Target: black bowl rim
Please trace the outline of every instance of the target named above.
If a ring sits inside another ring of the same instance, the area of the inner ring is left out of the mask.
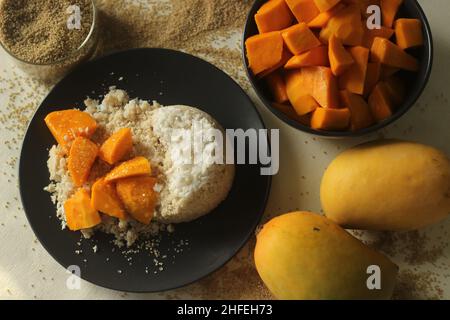
[[[270,102],[263,93],[254,76],[249,68],[246,54],[245,43],[247,36],[249,26],[252,22],[254,13],[260,5],[259,0],[255,0],[247,16],[243,34],[241,46],[242,50],[242,58],[247,77],[258,97],[269,111],[279,119],[291,127],[303,132],[320,137],[331,138],[354,138],[364,136],[378,131],[393,123],[399,119],[413,107],[422,94],[426,87],[430,78],[433,64],[434,54],[434,50],[433,39],[430,25],[424,12],[417,0],[410,0],[415,7],[422,22],[425,32],[425,40],[428,44],[428,49],[425,53],[426,57],[426,67],[424,75],[420,80],[419,86],[415,93],[410,95],[409,103],[405,103],[389,118],[370,127],[362,129],[358,131],[324,131],[312,129],[311,127],[304,125],[290,118],[282,112],[272,106]]]
[[[23,210],[29,222],[27,206],[23,203],[23,190],[21,182],[23,178],[22,175],[22,159],[24,143],[27,138],[30,127],[43,103],[67,76],[86,65],[90,64],[107,57],[132,51],[138,51],[147,50],[172,52],[190,57],[198,60],[211,66],[216,70],[220,72],[233,82],[237,89],[241,91],[248,101],[254,110],[261,124],[263,129],[268,129],[261,115],[258,111],[255,105],[243,88],[230,76],[225,72],[213,64],[197,56],[186,53],[182,51],[172,49],[158,47],[134,48],[115,51],[89,61],[78,66],[57,82],[50,90],[42,100],[39,105],[35,110],[28,124],[22,141],[18,169],[18,178],[20,199],[22,204]],[[223,267],[234,258],[253,236],[259,224],[260,224],[269,200],[273,178],[269,175],[264,197],[264,201],[260,204],[262,209],[258,219],[252,227],[248,235],[244,238],[234,254],[215,269],[194,280],[160,291],[150,290],[141,291],[120,289],[122,292],[139,294],[162,293],[186,287],[199,281],[209,276]],[[34,226],[30,224],[32,230],[39,242],[50,256],[62,267],[66,268],[64,264],[54,254],[49,251],[47,246],[36,231]],[[117,291],[118,289],[111,286],[97,284],[91,280],[81,278],[85,281],[93,285],[107,289]],[[266,136],[269,152],[271,152],[271,142],[268,136]]]

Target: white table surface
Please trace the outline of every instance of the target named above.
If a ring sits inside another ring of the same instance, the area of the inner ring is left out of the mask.
[[[259,298],[261,289],[251,263],[252,242],[242,250],[237,257],[221,270],[199,283],[177,291],[160,294],[126,294],[102,288],[83,281],[80,290],[67,290],[66,285],[67,273],[42,247],[31,230],[20,204],[17,177],[17,167],[22,137],[26,128],[25,124],[50,88],[30,80],[26,75],[6,61],[3,51],[0,55],[0,270],[0,299],[126,299],[141,298],[147,299],[162,298]],[[274,178],[270,198],[266,211],[266,217],[298,209],[320,211],[318,190],[321,176],[326,165],[342,150],[363,141],[373,139],[376,135],[353,140],[342,141],[314,139],[283,124],[266,110],[255,97],[253,92],[249,91],[269,128],[280,128],[281,170]],[[450,156],[450,106],[449,102],[450,74],[449,60],[450,56],[450,37],[449,24],[450,0],[420,0],[433,30],[435,50],[434,68],[428,87],[415,107],[399,121],[381,133],[385,136],[413,140],[432,145],[445,150]],[[411,286],[411,298],[450,298],[450,249],[447,244],[450,228],[450,219],[444,222],[418,233],[397,235],[383,246],[402,270],[401,281],[404,288]],[[241,279],[240,272],[247,272],[251,279]],[[16,85],[10,86],[10,79],[15,79]]]

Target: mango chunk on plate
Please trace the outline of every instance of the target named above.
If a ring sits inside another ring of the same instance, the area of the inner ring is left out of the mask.
[[[149,224],[153,216],[157,200],[157,193],[153,190],[156,183],[156,178],[150,177],[133,177],[131,178],[121,179],[117,181],[116,187],[118,195],[124,204],[127,211],[136,220],[144,224]]]
[[[111,165],[113,165],[121,160],[128,154],[132,151],[133,144],[132,137],[132,133],[130,128],[122,128],[109,137],[102,145],[99,152],[99,157],[104,161]]]
[[[76,137],[81,136],[89,138],[93,135],[97,128],[97,123],[88,113],[74,109],[66,110],[52,112],[46,116],[45,123],[56,140],[61,146],[65,146],[72,142]]]
[[[126,218],[126,215],[123,204],[118,196],[114,183],[107,183],[103,177],[94,183],[91,190],[91,203],[92,207],[101,212],[105,214],[122,220]]]
[[[98,146],[93,142],[86,138],[82,137],[77,137],[73,142],[69,152],[68,163],[68,170],[73,182],[75,186],[80,187],[87,182],[91,169],[97,157],[98,153]]]
[[[123,162],[110,171],[105,177],[105,181],[109,182],[125,178],[138,176],[143,175],[147,175],[147,176],[151,174],[151,167],[150,163],[147,158],[139,156],[141,157],[136,157],[130,160]]]
[[[77,231],[83,229],[91,228],[101,223],[101,218],[98,212],[91,205],[91,200],[88,192],[83,188],[81,188],[70,198],[64,203],[64,209],[66,218],[66,222],[69,229],[73,231]]]

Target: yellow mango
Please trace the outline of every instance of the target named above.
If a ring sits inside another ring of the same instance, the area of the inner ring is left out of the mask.
[[[105,181],[109,182],[120,179],[137,176],[142,175],[147,175],[147,176],[151,174],[151,167],[149,162],[147,158],[143,157],[136,157],[132,159],[124,162],[120,164],[110,171],[105,177]]]
[[[342,226],[357,229],[364,229],[398,231],[418,229],[435,223],[447,217],[450,212],[450,160],[444,153],[432,147],[412,142],[389,140],[380,140],[355,147],[340,154],[328,167],[323,177],[321,185],[321,200],[326,216]]]
[[[128,154],[132,151],[133,144],[132,139],[132,134],[131,129],[127,128],[122,128],[109,137],[101,146],[99,152],[99,157],[106,162],[112,165],[118,162],[124,158]]]
[[[308,212],[294,212],[279,216],[266,223],[257,236],[257,241],[254,254],[256,268],[263,281],[276,298],[281,299],[304,300],[315,299],[389,299],[393,293],[398,267],[386,257],[367,246],[333,222],[320,215]],[[378,267],[377,271],[372,270]]]
[[[101,212],[110,216],[122,219],[126,219],[126,214],[124,210],[123,205],[117,193],[114,183],[106,182],[104,178],[101,178],[94,183],[92,187],[91,194],[91,201],[92,207]]]
[[[133,218],[144,224],[149,224],[153,216],[157,200],[157,194],[153,189],[156,183],[156,179],[152,177],[147,177],[134,177],[118,180],[116,184],[117,193],[125,206],[126,209]]]
[[[101,218],[98,212],[93,208],[91,204],[91,200],[88,192],[84,188],[80,188],[75,194],[64,203],[64,210],[66,218],[66,223],[70,230],[75,231],[83,229],[91,228],[101,223]]]

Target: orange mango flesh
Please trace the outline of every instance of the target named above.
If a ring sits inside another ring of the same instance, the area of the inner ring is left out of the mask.
[[[368,7],[372,5],[376,5],[379,6],[379,0],[342,0],[342,3],[349,5],[355,5],[359,7],[360,9],[361,15],[365,18],[369,17],[373,12],[368,13],[367,11]]]
[[[249,67],[255,75],[270,69],[279,64],[283,56],[283,39],[279,31],[272,32],[256,35],[249,38],[245,42],[248,61],[249,61]]]
[[[319,106],[316,101],[312,98],[311,93],[310,87],[311,83],[308,83],[308,79],[305,78],[302,70],[296,70],[287,73],[286,78],[286,89],[289,100],[297,115],[301,116],[309,113]]]
[[[355,62],[352,56],[345,48],[340,40],[333,35],[329,38],[329,59],[332,72],[335,76],[339,76],[352,66]]]
[[[345,8],[345,6],[340,3],[336,5],[336,6],[329,10],[321,13],[308,23],[308,27],[313,28],[322,28],[326,26],[330,19],[338,13],[341,9]]]
[[[349,49],[349,51],[353,58],[355,63],[349,67],[347,71],[342,74],[339,79],[339,85],[340,89],[345,89],[353,93],[362,95],[364,92],[364,87],[366,78],[367,68],[369,57],[369,49],[365,48],[361,46],[357,46]]]
[[[312,49],[299,55],[294,56],[285,64],[284,69],[293,69],[310,66],[329,66],[328,50],[326,46],[321,46]]]
[[[314,0],[315,3],[317,7],[321,12],[325,12],[331,9],[341,1],[342,0]]]
[[[122,220],[126,218],[126,214],[122,203],[120,199],[117,194],[116,188],[114,183],[106,182],[104,178],[101,178],[94,183],[91,190],[91,204],[93,208],[105,214]]]
[[[71,146],[69,154],[67,167],[70,175],[75,186],[80,187],[86,183],[89,177],[90,172],[93,165],[97,157],[98,153],[98,146],[94,143],[88,139],[83,137],[77,137],[73,142]]]
[[[125,178],[143,175],[147,175],[147,176],[151,174],[151,168],[150,163],[147,158],[143,157],[136,157],[132,159],[124,162],[123,162],[110,171],[105,177],[105,181],[109,182]]]
[[[390,28],[393,26],[395,18],[400,7],[403,2],[403,0],[380,0],[380,4],[382,15],[382,21],[384,26]]]
[[[284,47],[282,52],[282,56],[280,61],[274,66],[262,72],[257,75],[258,78],[263,78],[267,76],[281,68],[291,59],[293,55],[292,54],[288,49]]]
[[[266,79],[269,89],[271,92],[275,102],[279,103],[283,103],[287,102],[289,98],[288,98],[286,90],[286,86],[285,81],[282,75],[278,72],[274,72],[267,76]]]
[[[312,49],[312,48],[319,47],[321,43],[314,34],[308,27],[305,23],[300,23],[292,26],[282,31],[281,33],[284,40],[285,44],[292,54],[297,55]]]
[[[367,66],[366,78],[364,86],[364,93],[363,95],[366,99],[368,96],[373,90],[375,86],[379,81],[381,78],[381,64],[377,62],[369,62]]]
[[[121,160],[128,154],[132,151],[133,143],[132,138],[132,134],[131,129],[127,128],[122,128],[109,137],[101,146],[99,152],[99,157],[104,161],[111,165],[113,165]]]
[[[348,128],[350,121],[351,114],[348,108],[340,109],[322,108],[320,107],[315,110],[312,116],[311,123],[311,128],[318,130],[344,130]]]
[[[326,26],[321,30],[320,34],[320,38],[323,43],[328,43],[330,37],[333,35],[342,41],[343,44],[349,46],[358,46],[362,44],[364,33],[364,29],[359,8],[353,5],[351,5],[337,12],[335,16],[331,17]]]
[[[307,23],[309,22],[319,15],[320,12],[313,0],[286,0],[286,2],[288,6],[297,20],[299,22],[303,22]]]
[[[305,79],[305,83],[309,84],[309,90],[310,94],[317,102],[321,107],[326,108],[338,108],[340,104],[339,99],[338,88],[336,79],[332,73],[331,69],[327,67],[322,67],[308,67],[302,68],[302,75]]]
[[[369,97],[369,104],[372,114],[376,121],[380,122],[392,116],[393,108],[393,103],[388,90],[384,82],[379,82],[374,89]]]
[[[398,19],[395,23],[395,27],[396,41],[398,46],[403,49],[407,49],[415,47],[422,46],[424,43],[422,28],[422,24],[420,20],[416,19]]]
[[[366,101],[360,95],[354,94],[346,90],[340,92],[341,96],[341,100],[344,107],[349,109],[351,114],[350,123],[350,127],[352,131],[357,131],[361,129],[369,127],[374,124],[374,120],[371,113],[370,109]]]
[[[310,126],[310,122],[311,116],[310,114],[306,114],[301,116],[299,116],[292,106],[287,104],[272,103],[272,106],[277,109],[283,113],[288,117],[297,122],[306,126]]]
[[[121,179],[117,181],[116,186],[117,192],[127,211],[135,219],[144,224],[149,224],[153,216],[158,197],[157,193],[153,189],[156,183],[156,179],[152,177],[130,177],[132,178]]]
[[[67,225],[70,230],[75,231],[91,228],[101,223],[101,218],[98,212],[92,207],[90,197],[88,192],[84,189],[80,188],[75,194],[64,203],[64,209],[66,220]]]
[[[292,14],[289,8],[284,0],[272,0],[265,3],[257,12],[255,16],[255,20],[259,31],[259,33],[264,33],[281,30],[292,24],[293,18]]]
[[[377,36],[374,40],[371,50],[371,54],[375,61],[382,63],[389,66],[398,68],[410,71],[418,71],[419,67],[418,60],[404,51],[400,47],[388,40]]]
[[[369,49],[372,47],[374,39],[377,37],[386,38],[384,39],[389,39],[393,36],[394,32],[394,30],[383,26],[382,25],[380,29],[366,29],[365,32],[363,40],[363,46]]]
[[[79,110],[71,109],[69,110],[56,111],[48,114],[45,118],[45,123],[56,140],[61,146],[65,146],[71,143],[76,137],[81,136],[89,138],[94,134],[97,128],[97,122],[87,113]]]

